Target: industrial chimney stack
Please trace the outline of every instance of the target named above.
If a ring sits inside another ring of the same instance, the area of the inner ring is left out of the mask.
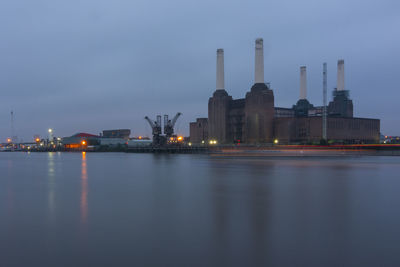
[[[300,99],[306,99],[307,97],[307,85],[306,70],[306,66],[301,66],[300,69]]]
[[[225,89],[224,82],[224,50],[222,49],[217,49],[217,59],[216,84],[216,89]]]
[[[339,91],[343,91],[344,89],[344,60],[342,59],[340,60],[338,60],[337,69],[337,90]]]
[[[264,83],[264,62],[263,43],[263,39],[261,38],[257,38],[255,44],[255,83]]]

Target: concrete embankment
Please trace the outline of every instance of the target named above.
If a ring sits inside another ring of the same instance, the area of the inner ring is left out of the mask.
[[[328,156],[400,156],[400,145],[340,145],[318,146],[286,145],[275,145],[273,146],[229,146],[211,147],[209,152],[212,156],[243,157],[288,157],[311,156],[313,157]]]

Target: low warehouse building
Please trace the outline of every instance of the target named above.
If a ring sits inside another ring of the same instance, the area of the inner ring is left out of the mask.
[[[131,130],[127,129],[117,129],[115,130],[103,130],[103,132],[102,137],[109,138],[114,138],[129,139],[130,133],[131,135]]]
[[[99,145],[99,139],[100,137],[96,135],[85,133],[78,133],[69,137],[64,137],[61,142],[65,149],[83,149],[89,146],[94,146]]]
[[[206,118],[199,118],[194,122],[190,123],[190,142],[195,144],[197,143],[199,144],[208,140],[208,119]]]

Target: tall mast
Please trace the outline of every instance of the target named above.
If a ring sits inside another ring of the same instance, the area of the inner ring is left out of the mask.
[[[327,140],[327,63],[323,63],[323,115],[322,128],[323,126],[322,133],[322,138],[325,140]]]
[[[14,113],[12,109],[11,112],[11,141],[13,142],[17,141],[13,139],[15,139],[15,135],[14,122]]]

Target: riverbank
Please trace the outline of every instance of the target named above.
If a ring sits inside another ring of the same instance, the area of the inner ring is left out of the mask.
[[[214,156],[232,156],[247,157],[286,156],[344,156],[342,155],[350,156],[354,155],[385,156],[400,156],[400,145],[387,145],[374,144],[370,145],[328,145],[324,146],[318,145],[284,145],[262,146],[246,146],[228,147],[230,146],[222,147],[211,147],[209,153]]]
[[[230,156],[255,157],[266,156],[331,156],[354,155],[389,156],[400,156],[400,145],[396,144],[372,144],[370,145],[285,145],[236,145],[214,146],[165,146],[127,147],[122,146],[116,147],[91,147],[76,149],[66,149],[62,147],[56,148],[46,148],[42,147],[35,149],[29,148],[14,150],[6,150],[2,152],[22,151],[27,152],[108,152],[143,153],[158,153],[181,154],[191,154],[196,153],[209,154],[213,156]]]

